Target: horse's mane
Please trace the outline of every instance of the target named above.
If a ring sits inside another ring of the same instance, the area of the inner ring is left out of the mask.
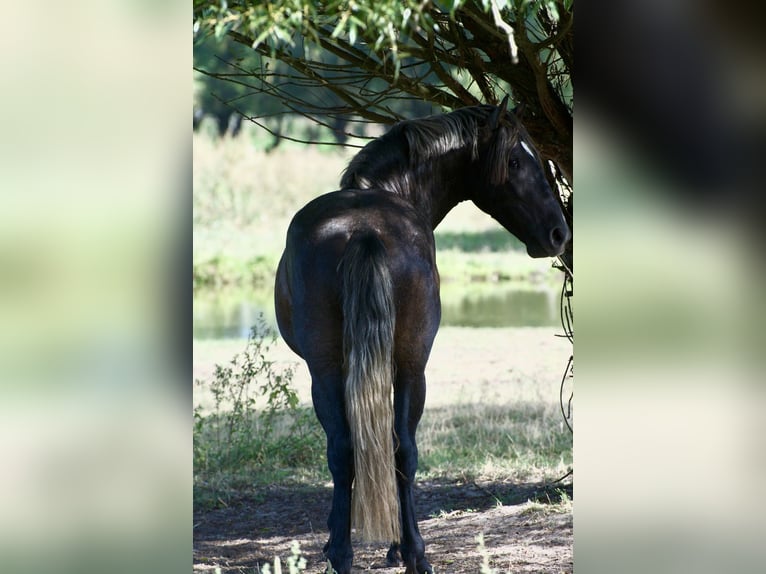
[[[396,124],[385,134],[367,144],[350,162],[341,178],[341,188],[368,188],[377,187],[396,192],[409,170],[430,160],[444,155],[454,150],[469,149],[472,161],[477,159],[480,131],[496,107],[489,104],[458,109],[450,113],[403,121]],[[507,112],[504,124],[509,126],[513,141],[503,143],[512,145],[522,127],[513,114]]]

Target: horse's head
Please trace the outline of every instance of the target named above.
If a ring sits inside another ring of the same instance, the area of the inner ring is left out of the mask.
[[[560,205],[546,179],[540,159],[529,137],[519,121],[511,112],[506,111],[507,98],[492,112],[487,123],[478,154],[482,173],[481,180],[474,189],[472,199],[477,206],[490,215],[526,245],[528,254],[533,257],[548,257],[560,255],[571,237],[571,233]]]

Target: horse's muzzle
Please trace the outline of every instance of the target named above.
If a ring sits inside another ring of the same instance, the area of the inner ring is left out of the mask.
[[[545,241],[540,241],[539,243],[527,245],[527,252],[530,257],[534,258],[555,257],[561,255],[564,251],[567,244],[570,240],[572,236],[569,228],[565,223],[561,226],[555,226],[549,231]]]
[[[568,225],[564,224],[563,227],[559,226],[553,228],[549,233],[549,241],[553,252],[550,256],[558,256],[563,252],[567,243],[572,237],[571,232]]]

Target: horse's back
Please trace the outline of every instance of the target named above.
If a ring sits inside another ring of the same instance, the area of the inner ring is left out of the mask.
[[[341,190],[318,197],[298,212],[289,226],[286,247],[278,268],[275,293],[278,324],[283,336],[292,349],[308,361],[310,356],[321,356],[330,363],[342,359],[342,335],[343,315],[341,306],[343,283],[339,270],[350,241],[365,237],[376,237],[384,247],[386,264],[391,275],[396,313],[397,356],[403,346],[425,350],[426,360],[439,320],[438,273],[435,265],[433,232],[408,202],[388,192],[368,190]]]

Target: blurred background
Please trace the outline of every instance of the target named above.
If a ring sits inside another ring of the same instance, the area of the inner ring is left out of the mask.
[[[576,474],[575,571],[589,572],[750,572],[762,565],[760,542],[765,531],[764,504],[754,495],[765,467],[763,345],[763,267],[761,226],[756,214],[762,213],[763,185],[759,167],[766,131],[766,84],[763,37],[754,25],[763,15],[763,6],[752,2],[620,2],[581,2],[576,34],[581,80],[576,89],[575,143],[577,303],[576,357],[578,422],[574,451]]]
[[[191,371],[189,353],[191,298],[187,286],[191,260],[191,148],[189,122],[192,63],[187,4],[179,2],[74,2],[65,4],[3,4],[3,13],[11,24],[0,40],[7,64],[0,80],[4,100],[0,110],[0,439],[0,570],[7,572],[168,572],[189,569],[191,542],[191,483],[190,388],[182,385],[183,369]]]

